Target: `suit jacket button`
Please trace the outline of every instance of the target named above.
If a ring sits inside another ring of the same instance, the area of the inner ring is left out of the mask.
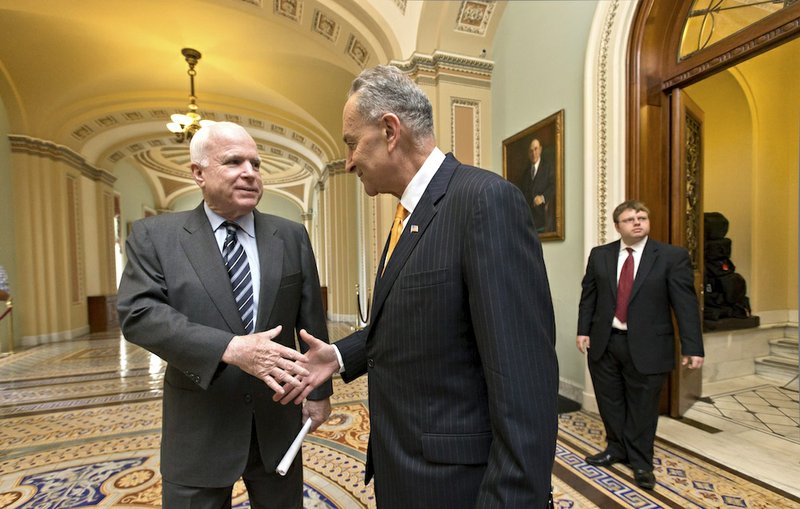
[[[368,366],[368,368],[374,368],[375,364],[374,359],[372,358],[368,358],[367,364]]]
[[[244,399],[245,403],[247,404],[251,404],[253,400],[252,395],[250,394],[245,394]]]

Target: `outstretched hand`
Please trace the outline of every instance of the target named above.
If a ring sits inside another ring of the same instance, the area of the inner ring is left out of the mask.
[[[300,404],[312,390],[328,380],[333,374],[339,371],[339,363],[333,346],[314,337],[303,329],[300,333],[300,339],[309,347],[304,355],[305,359],[298,362],[309,374],[300,377],[301,384],[290,387],[288,392],[273,395],[273,399],[285,405],[292,401],[296,404]]]
[[[299,363],[308,361],[304,355],[293,349],[271,341],[281,333],[282,325],[266,331],[243,336],[234,336],[223,355],[222,361],[238,367],[249,374],[261,380],[274,390],[277,397],[284,396],[287,387],[295,389],[305,387],[301,379],[309,375],[309,371]]]

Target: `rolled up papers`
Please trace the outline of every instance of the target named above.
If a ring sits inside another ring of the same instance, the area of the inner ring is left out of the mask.
[[[275,470],[280,476],[285,476],[301,447],[303,439],[304,439],[311,427],[312,422],[310,418],[306,420],[306,421]]]

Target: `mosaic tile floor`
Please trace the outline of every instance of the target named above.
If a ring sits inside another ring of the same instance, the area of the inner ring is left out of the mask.
[[[693,410],[707,414],[711,416],[721,418],[752,429],[781,436],[800,445],[800,396],[797,391],[787,386],[779,386],[766,384],[748,389],[723,392],[699,401],[693,405]]]
[[[160,404],[163,362],[114,335],[94,335],[84,340],[38,347],[0,359],[0,508],[160,508],[160,484],[158,453],[160,434]],[[560,508],[739,508],[800,508],[800,499],[770,488],[757,481],[709,462],[693,453],[658,441],[656,450],[658,487],[652,492],[637,491],[629,469],[621,465],[604,470],[587,465],[582,458],[601,449],[603,441],[602,425],[597,417],[580,411],[561,415],[554,479],[556,504]],[[374,508],[372,485],[363,487],[363,472],[369,426],[365,379],[346,385],[336,379],[332,418],[304,442],[305,508]],[[242,484],[235,487],[234,506],[239,509],[250,507]],[[348,329],[331,327],[332,337],[341,337]]]

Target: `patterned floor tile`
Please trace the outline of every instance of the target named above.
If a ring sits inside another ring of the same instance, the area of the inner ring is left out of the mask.
[[[161,416],[160,387],[163,380],[164,362],[108,333],[81,340],[31,349],[0,359],[0,475],[0,509],[89,507],[104,508],[158,508],[161,503],[161,480],[159,472],[160,420]],[[627,467],[619,465],[606,469],[586,465],[584,456],[599,451],[604,441],[603,426],[597,417],[580,411],[561,415],[553,482],[557,508],[677,508],[800,508],[799,501],[680,449],[657,442],[655,471],[659,485],[651,492],[638,490]],[[337,377],[334,381],[333,411],[329,421],[304,441],[304,504],[306,509],[358,509],[375,507],[373,487],[363,483],[369,424],[366,377],[346,385]],[[750,416],[753,429],[768,429],[800,441],[791,404],[797,405],[796,393],[773,387],[763,387],[749,394],[725,394],[715,398],[705,409],[727,418],[734,413]],[[235,485],[233,504],[236,509],[250,508],[242,482]],[[330,331],[334,341],[350,332],[351,327],[341,324]]]

